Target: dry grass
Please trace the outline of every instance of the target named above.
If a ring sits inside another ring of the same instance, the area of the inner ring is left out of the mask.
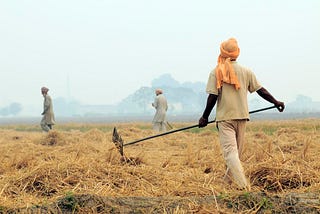
[[[123,197],[121,196],[170,197],[214,196],[221,197],[226,196],[230,197],[239,194],[234,185],[228,186],[222,180],[224,173],[225,167],[218,141],[218,137],[214,125],[203,129],[180,132],[124,147],[124,153],[130,160],[123,161],[120,156],[112,141],[112,127],[116,125],[121,136],[126,143],[138,139],[153,135],[151,124],[137,123],[125,123],[127,124],[91,124],[84,131],[79,124],[71,124],[59,125],[49,134],[21,128],[17,131],[15,126],[10,127],[0,127],[0,206],[10,208],[49,204],[71,194],[85,194],[89,195]],[[246,135],[247,142],[243,160],[243,164],[252,186],[252,192],[263,192],[280,195],[290,192],[300,193],[307,192],[320,193],[320,167],[319,162],[320,140],[320,121],[315,119],[297,121],[257,121],[248,123]],[[191,202],[187,211],[178,206],[173,213],[184,213],[188,211],[202,213],[213,209],[223,213],[228,207],[222,207],[215,203],[208,207]],[[191,124],[176,123],[174,127],[183,127]],[[253,205],[254,210],[260,207]]]

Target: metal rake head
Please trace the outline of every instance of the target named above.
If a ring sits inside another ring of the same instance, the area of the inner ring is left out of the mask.
[[[122,157],[124,155],[123,150],[123,141],[121,137],[118,133],[116,127],[114,127],[113,132],[112,140],[115,145],[120,153]]]

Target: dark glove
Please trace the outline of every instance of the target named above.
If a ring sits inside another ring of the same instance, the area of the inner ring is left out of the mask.
[[[208,119],[201,117],[199,120],[199,122],[198,127],[201,128],[207,126],[208,122]]]
[[[283,102],[277,101],[278,102],[274,103],[277,108],[279,112],[283,112],[285,107],[285,106]]]

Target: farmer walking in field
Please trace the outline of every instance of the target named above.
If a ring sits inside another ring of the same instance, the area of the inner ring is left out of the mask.
[[[55,124],[55,120],[54,116],[52,100],[50,96],[48,94],[49,89],[45,87],[41,87],[41,92],[44,98],[43,109],[42,115],[43,115],[40,125],[41,125],[42,130],[47,132],[53,128],[52,126]]]
[[[202,116],[199,120],[199,128],[207,126],[210,114],[217,101],[216,116],[216,123],[218,130],[220,143],[227,166],[227,169],[224,178],[225,181],[230,184],[232,180],[242,189],[250,190],[250,185],[247,180],[241,163],[240,161],[244,144],[244,136],[246,123],[249,119],[247,96],[248,91],[251,93],[256,92],[264,99],[275,105],[280,112],[284,111],[285,106],[283,102],[277,100],[263,87],[260,84],[256,78],[255,74],[249,69],[237,63],[236,60],[240,52],[236,39],[230,37],[230,39],[221,43],[220,48],[220,53],[216,67],[210,74],[208,80],[206,90],[208,96],[205,109]]]
[[[156,110],[152,123],[153,123],[153,129],[158,132],[165,132],[167,129],[166,118],[166,114],[168,107],[166,98],[163,94],[163,90],[161,89],[156,89],[155,92],[156,96],[152,105]]]

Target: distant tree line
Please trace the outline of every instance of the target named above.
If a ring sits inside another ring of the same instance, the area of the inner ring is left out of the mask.
[[[168,110],[168,114],[177,115],[182,115],[199,114],[203,112],[206,104],[207,95],[205,91],[206,84],[202,82],[188,82],[180,83],[172,78],[170,74],[163,74],[151,82],[151,87],[145,86],[141,87],[125,98],[119,103],[115,105],[84,105],[77,101],[77,100],[60,97],[53,99],[54,112],[57,117],[62,116],[66,117],[71,116],[105,116],[110,115],[114,116],[125,115],[152,115],[155,111],[151,104],[154,100],[155,96],[155,88],[162,88],[167,99],[169,108]],[[297,113],[320,112],[320,102],[315,102],[309,97],[302,95],[298,95],[295,101],[286,104],[286,113]],[[0,116],[17,116],[23,109],[21,103],[13,102],[10,104],[0,108]],[[249,105],[250,111],[268,106],[270,104],[259,97],[249,101]]]
[[[20,113],[22,109],[22,105],[20,103],[14,102],[12,103],[7,106],[0,108],[0,115],[3,116],[15,116],[19,113]]]
[[[173,114],[188,114],[202,111],[205,105],[207,95],[205,91],[205,84],[200,82],[193,83],[189,82],[181,83],[172,78],[170,74],[164,74],[157,78],[152,81],[151,87],[142,87],[124,99],[118,104],[117,109],[118,114],[154,114],[154,108],[150,105],[154,101],[155,95],[155,89],[160,88],[163,90],[168,102],[168,113]]]

